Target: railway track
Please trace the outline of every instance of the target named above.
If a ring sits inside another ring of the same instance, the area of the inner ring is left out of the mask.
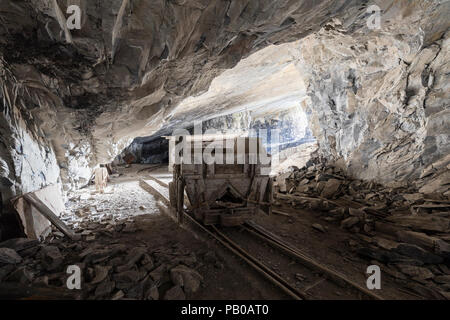
[[[228,228],[229,230],[221,229],[215,226],[205,226],[193,218],[188,211],[183,210],[188,221],[216,240],[234,254],[244,261],[287,295],[296,300],[304,300],[317,298],[312,292],[316,287],[326,288],[326,292],[335,293],[325,298],[332,299],[358,299],[383,300],[380,296],[374,293],[310,257],[299,249],[292,246],[262,227],[252,222],[247,222],[240,228]],[[273,270],[266,261],[269,255],[281,261],[284,259],[291,270],[295,270],[299,274],[308,274],[309,281],[300,286],[292,284],[292,280]],[[139,185],[160,200],[170,209],[167,190],[160,189],[167,189],[167,184],[154,177],[150,177],[148,182],[141,180]],[[259,252],[260,259],[256,257],[243,247],[253,242],[252,252]],[[235,241],[236,236],[242,241]],[[268,247],[276,250],[267,251]],[[244,232],[246,238],[242,240]],[[172,213],[172,218],[176,217]]]

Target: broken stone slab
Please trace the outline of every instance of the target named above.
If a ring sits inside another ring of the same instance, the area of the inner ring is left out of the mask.
[[[127,264],[132,265],[136,264],[144,255],[147,251],[147,248],[143,247],[133,247],[127,255],[124,260]]]
[[[126,294],[126,298],[138,300],[142,300],[144,293],[145,286],[146,282],[146,279],[144,279],[144,280],[133,286],[129,289],[127,290]]]
[[[58,247],[54,246],[43,246],[40,251],[41,261],[44,268],[48,271],[53,271],[59,268],[63,262],[63,257]]]
[[[361,219],[363,219],[366,215],[364,211],[365,210],[353,208],[349,207],[348,209],[349,215],[357,217]]]
[[[385,238],[378,236],[376,236],[372,238],[373,242],[379,246],[379,247],[384,249],[387,250],[392,250],[398,247],[399,243]]]
[[[379,247],[399,254],[410,258],[416,260],[420,261],[425,264],[437,264],[442,262],[443,258],[439,256],[416,245],[408,243],[401,243],[383,238],[379,236],[374,236],[373,240]]]
[[[194,253],[190,253],[192,254],[182,256],[178,256],[174,257],[171,261],[171,265],[176,265],[181,264],[192,267],[196,265],[197,259]]]
[[[153,281],[157,282],[162,280],[163,277],[165,272],[167,271],[167,266],[166,264],[162,264],[154,270],[149,274]]]
[[[286,172],[277,176],[276,180],[275,181],[275,186],[276,184],[279,188],[279,191],[283,193],[286,193],[288,189],[288,183],[286,180],[291,176],[291,172]],[[289,186],[289,190],[291,187],[293,186]]]
[[[415,193],[411,194],[402,194],[402,197],[406,200],[410,202],[415,202],[423,199],[424,197],[424,195],[420,193]]]
[[[95,276],[95,272],[94,268],[89,267],[85,269],[85,278],[87,282],[91,282],[94,278]]]
[[[435,253],[436,253],[446,258],[446,259],[450,259],[450,244],[447,242],[443,240],[439,239],[435,244]]]
[[[20,254],[23,258],[30,257],[34,257],[40,249],[40,246],[36,246],[32,247],[22,250],[19,252]]]
[[[16,282],[22,284],[28,284],[32,282],[34,277],[33,273],[26,267],[24,266],[17,269],[8,275],[6,279],[7,282]]]
[[[36,277],[38,278],[34,279],[33,284],[37,286],[46,287],[49,285],[49,277],[44,275],[45,276]]]
[[[450,284],[450,275],[439,275],[441,276],[437,276],[433,278],[433,281],[437,282],[435,283],[444,284]]]
[[[321,193],[321,196],[325,198],[331,198],[337,194],[342,183],[342,181],[335,179],[329,179],[325,184]]]
[[[117,267],[118,267],[124,264],[123,261],[123,257],[116,257],[112,259],[108,262],[108,265],[112,267],[116,270],[117,273]]]
[[[163,300],[185,300],[186,298],[185,294],[182,289],[179,285],[176,285],[174,286],[165,292]]]
[[[114,290],[115,286],[116,286],[114,281],[112,281],[106,280],[96,287],[95,292],[95,297],[98,298],[104,297],[107,296]]]
[[[312,224],[312,228],[314,228],[314,229],[319,231],[323,233],[326,233],[327,232],[326,228],[322,225],[317,223],[313,223],[315,224]]]
[[[113,274],[113,278],[117,283],[119,289],[124,289],[121,287],[119,288],[120,285],[125,285],[125,289],[130,287],[135,283],[136,283],[140,280],[146,275],[136,270],[129,270],[124,272]]]
[[[186,293],[195,293],[200,287],[201,282],[203,278],[198,272],[183,265],[178,265],[178,266],[170,270],[170,278],[174,284],[183,287]]]
[[[22,258],[15,250],[8,248],[0,248],[0,264],[17,264],[21,262],[22,262]]]
[[[9,248],[14,250],[17,252],[31,248],[36,246],[39,245],[39,241],[37,240],[30,239],[26,238],[14,238],[1,242],[0,244],[0,248]]]
[[[153,259],[146,253],[144,253],[144,254],[140,260],[139,262],[141,266],[145,266],[151,264],[153,264]]]
[[[404,280],[408,279],[406,275],[401,272],[398,271],[388,266],[383,266],[381,267],[383,271],[394,278]],[[378,265],[377,263],[373,263],[374,265]]]
[[[415,230],[423,231],[448,232],[450,227],[450,219],[446,218],[430,216],[404,215],[396,215],[385,218],[389,221],[392,222],[404,227],[409,227]]]
[[[375,231],[389,235],[396,238],[397,236],[397,232],[402,230],[402,228],[392,223],[388,223],[376,221],[374,223],[375,227]]]
[[[438,238],[426,235],[425,233],[411,231],[401,230],[396,232],[397,238],[402,242],[404,242],[414,244],[425,248],[428,249],[434,250],[435,244],[437,242]]]
[[[360,219],[358,217],[352,216],[341,221],[341,227],[348,229],[354,226],[360,222]]]
[[[80,258],[84,258],[83,262],[87,264],[97,264],[106,260],[112,257],[112,253],[110,249],[95,249],[89,250],[84,251],[80,254]]]
[[[116,273],[120,273],[131,269],[136,269],[137,265],[135,263],[131,263],[129,262],[122,265],[117,266],[115,267],[115,271]]]
[[[430,236],[424,233],[411,231],[402,231],[397,231],[397,236],[400,241],[413,244],[424,248],[432,251],[440,255],[446,256],[450,254],[450,244],[445,241],[441,239],[436,237]]]
[[[111,300],[121,300],[125,295],[125,293],[121,290],[117,291],[111,298]]]
[[[110,266],[106,266],[96,265],[94,268],[95,273],[95,277],[94,278],[91,282],[91,284],[96,284],[100,283],[107,278],[108,275],[111,268]]]
[[[426,264],[438,264],[442,262],[443,262],[443,258],[435,254],[425,250],[418,246],[411,244],[404,243],[400,243],[394,251],[402,255],[412,258],[412,259],[421,261]]]
[[[400,264],[396,264],[397,268],[403,273],[412,277],[415,278],[422,280],[426,280],[432,278],[434,276],[432,272],[428,269],[423,267],[408,265]]]
[[[356,250],[357,254],[366,259],[380,261],[385,264],[389,263],[394,264],[406,264],[411,265],[422,266],[424,262],[417,260],[398,254],[397,252],[381,249],[377,249],[369,247],[363,247]]]
[[[159,300],[160,297],[158,287],[154,284],[152,284],[145,294],[146,299],[149,300]]]
[[[11,264],[8,264],[0,268],[0,283],[12,272],[15,270],[15,266]]]

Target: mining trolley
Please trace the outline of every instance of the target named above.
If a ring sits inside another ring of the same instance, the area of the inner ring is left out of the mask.
[[[254,215],[261,213],[270,214],[273,200],[273,180],[270,176],[271,159],[259,138],[245,137],[221,137],[219,141],[217,136],[203,136],[194,136],[170,137],[173,146],[183,143],[182,151],[178,152],[180,160],[173,162],[174,154],[171,155],[172,163],[168,166],[173,172],[173,180],[169,185],[170,204],[176,211],[179,222],[182,223],[183,212],[185,205],[194,218],[206,225],[236,226],[242,224]],[[214,161],[204,161],[205,151],[216,157]],[[223,158],[217,157],[218,150],[223,150]],[[185,204],[185,192],[186,192],[189,205]],[[191,156],[190,161],[185,161],[189,152]]]

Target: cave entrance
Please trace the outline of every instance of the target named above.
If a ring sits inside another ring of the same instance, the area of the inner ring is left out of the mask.
[[[112,163],[114,165],[121,165],[142,164],[169,164],[169,145],[168,140],[162,137],[156,137],[152,136],[150,137],[141,137],[135,138],[131,144],[127,147],[116,157]]]

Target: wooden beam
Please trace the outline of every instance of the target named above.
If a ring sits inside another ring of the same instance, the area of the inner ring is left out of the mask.
[[[23,196],[26,201],[34,207],[45,217],[54,225],[55,225],[57,229],[67,236],[72,240],[80,240],[80,235],[76,235],[73,231],[66,226],[63,221],[60,220],[59,217],[54,214],[52,210],[39,199],[36,195],[32,193],[28,193]]]

